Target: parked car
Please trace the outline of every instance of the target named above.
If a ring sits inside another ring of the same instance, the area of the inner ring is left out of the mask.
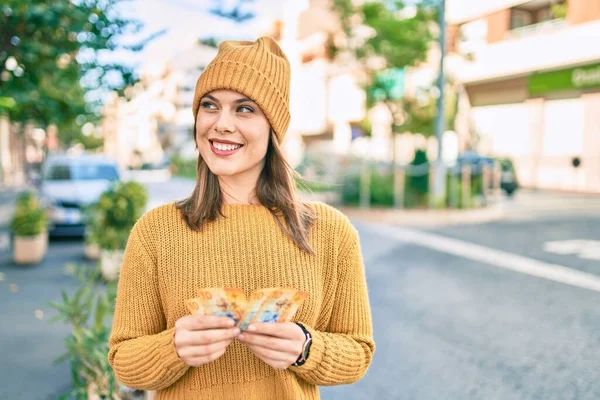
[[[41,200],[49,215],[49,222],[48,231],[50,236],[83,236],[85,232],[85,216],[82,209],[86,206],[97,201],[102,193],[115,183],[122,179],[122,173],[116,161],[108,156],[84,154],[75,156],[67,155],[52,155],[45,161],[38,186]]]
[[[514,165],[510,159],[502,158],[494,158],[487,156],[485,156],[473,151],[467,151],[458,155],[456,162],[457,166],[470,165],[472,173],[476,174],[481,172],[484,165],[486,165],[493,169],[495,162],[499,162],[501,171],[500,187],[505,192],[507,196],[511,197],[519,187],[519,185]]]

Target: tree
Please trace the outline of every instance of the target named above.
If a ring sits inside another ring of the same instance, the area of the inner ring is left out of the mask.
[[[437,97],[428,91],[417,94],[417,98],[404,98],[402,102],[402,108],[404,112],[404,119],[401,125],[396,125],[392,128],[396,133],[411,132],[423,134],[425,137],[434,136],[435,132],[434,126],[437,114]],[[454,126],[458,105],[458,95],[455,87],[452,82],[447,79],[445,89],[445,103],[444,101],[445,126],[450,127]]]
[[[253,3],[255,0],[239,0],[232,6],[229,5],[230,2],[225,1],[221,0],[213,0],[214,6],[210,9],[210,13],[214,15],[219,17],[228,19],[233,21],[237,23],[242,23],[254,18],[255,14],[251,11],[248,10],[247,5]]]
[[[87,122],[96,120],[99,116],[103,93],[115,90],[122,95],[126,87],[135,83],[137,79],[132,66],[111,59],[111,53],[117,50],[139,51],[160,32],[133,44],[123,43],[123,36],[137,34],[143,26],[139,21],[122,17],[121,6],[129,0],[4,0],[0,8],[0,112],[6,112],[13,122],[31,122],[43,127],[53,124],[59,127],[59,138],[71,141],[80,134],[80,127]]]
[[[370,107],[378,102],[384,102],[392,112],[397,114],[401,109],[405,115],[410,110],[405,107],[404,97],[403,88],[397,86],[404,77],[405,68],[416,65],[426,59],[428,51],[434,38],[433,28],[437,10],[427,2],[417,2],[408,7],[404,1],[368,1],[355,7],[352,0],[334,0],[334,8],[340,15],[343,37],[332,38],[331,49],[334,57],[354,58],[363,74],[363,83],[367,96],[367,106]],[[421,118],[416,114],[416,119]]]
[[[220,18],[232,21],[238,24],[244,23],[254,18],[255,14],[248,7],[256,1],[254,0],[237,0],[232,6],[229,1],[217,0],[213,0],[213,4],[209,11],[211,14]],[[201,45],[216,48],[218,48],[219,40],[213,36],[209,36],[204,38],[200,38],[197,42]]]

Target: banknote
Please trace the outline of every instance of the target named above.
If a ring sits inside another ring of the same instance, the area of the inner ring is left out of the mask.
[[[242,288],[203,288],[197,290],[197,297],[186,300],[186,305],[192,315],[212,315],[232,317],[242,331],[246,331],[250,323],[257,322],[290,322],[302,303],[308,296],[307,292],[289,288],[266,288],[253,291],[247,301]]]
[[[203,288],[197,290],[197,297],[186,301],[188,308],[192,314],[203,315],[210,315],[232,317],[237,325],[243,315],[246,308],[246,299],[243,291],[239,288]]]
[[[292,318],[293,318],[299,307],[302,303],[308,296],[308,292],[302,291],[297,291],[293,296],[291,300],[282,309],[277,322],[290,322]]]
[[[248,325],[252,322],[257,314],[260,310],[262,304],[277,288],[267,288],[265,289],[259,289],[252,292],[249,300],[244,314],[240,322],[239,326],[242,331],[247,330]]]
[[[204,315],[204,310],[203,305],[201,299],[197,298],[190,298],[192,299],[187,299],[186,298],[185,303],[188,308],[188,309],[192,315]]]
[[[307,297],[309,293],[290,288],[272,288],[267,293],[266,298],[262,298],[259,306],[251,303],[254,309],[258,308],[258,311],[246,314],[240,326],[240,330],[246,330],[249,324],[256,322],[288,322],[291,320],[301,304]]]

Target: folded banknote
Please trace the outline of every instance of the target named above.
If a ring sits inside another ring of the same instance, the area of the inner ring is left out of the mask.
[[[249,300],[246,299],[242,289],[236,288],[205,288],[197,290],[197,297],[186,300],[186,304],[191,314],[198,315],[215,315],[233,318],[236,324],[244,332],[252,322],[289,322],[293,318],[299,307],[308,296],[307,292],[291,288],[272,288],[258,289],[251,293]]]

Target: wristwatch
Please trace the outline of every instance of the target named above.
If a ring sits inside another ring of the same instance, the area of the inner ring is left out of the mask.
[[[302,366],[307,360],[309,356],[311,344],[312,344],[312,337],[309,331],[301,324],[296,322],[296,323],[302,330],[305,335],[305,341],[303,345],[302,351],[295,363],[291,366]]]

